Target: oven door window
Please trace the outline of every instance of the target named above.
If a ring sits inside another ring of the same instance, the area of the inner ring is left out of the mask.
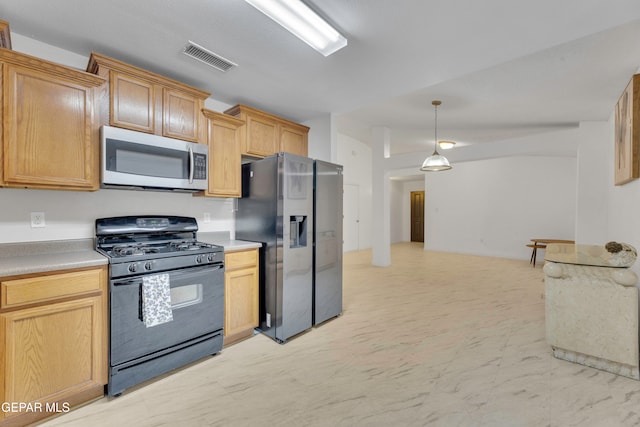
[[[171,308],[174,310],[202,303],[203,299],[203,285],[199,283],[170,289],[171,301]]]

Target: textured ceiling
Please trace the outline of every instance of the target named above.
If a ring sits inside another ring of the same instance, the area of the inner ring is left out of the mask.
[[[117,0],[101,1],[75,0],[3,0],[0,4],[0,19],[10,22],[12,32],[88,57],[94,50],[208,90],[214,98],[228,104],[246,103],[301,122],[333,112],[339,131],[368,143],[372,127],[383,126],[391,128],[392,153],[421,151],[433,146],[433,99],[443,100],[438,116],[439,138],[472,144],[510,139],[564,127],[574,127],[581,121],[608,120],[618,97],[630,78],[640,67],[640,3],[636,0],[542,0],[534,1],[494,0],[310,0],[306,2],[340,29],[350,42],[347,47],[325,58],[242,0]],[[189,39],[239,64],[225,74],[180,53]]]

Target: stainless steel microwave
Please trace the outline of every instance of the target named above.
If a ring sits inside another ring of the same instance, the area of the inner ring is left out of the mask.
[[[208,146],[200,144],[129,130],[107,126],[102,126],[100,130],[101,148],[101,187],[106,188],[116,188],[183,191],[197,191],[207,189],[208,181]]]

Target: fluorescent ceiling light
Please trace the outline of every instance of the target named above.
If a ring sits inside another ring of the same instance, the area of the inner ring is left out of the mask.
[[[248,3],[275,21],[322,54],[328,56],[347,45],[347,39],[344,37],[300,0],[244,0]]]

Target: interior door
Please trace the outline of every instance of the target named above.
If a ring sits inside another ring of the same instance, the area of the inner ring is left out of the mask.
[[[343,203],[343,251],[346,252],[359,250],[359,185],[354,185],[344,184]]]
[[[411,242],[424,242],[424,199],[425,195],[424,191],[412,191],[410,195],[411,211]]]

